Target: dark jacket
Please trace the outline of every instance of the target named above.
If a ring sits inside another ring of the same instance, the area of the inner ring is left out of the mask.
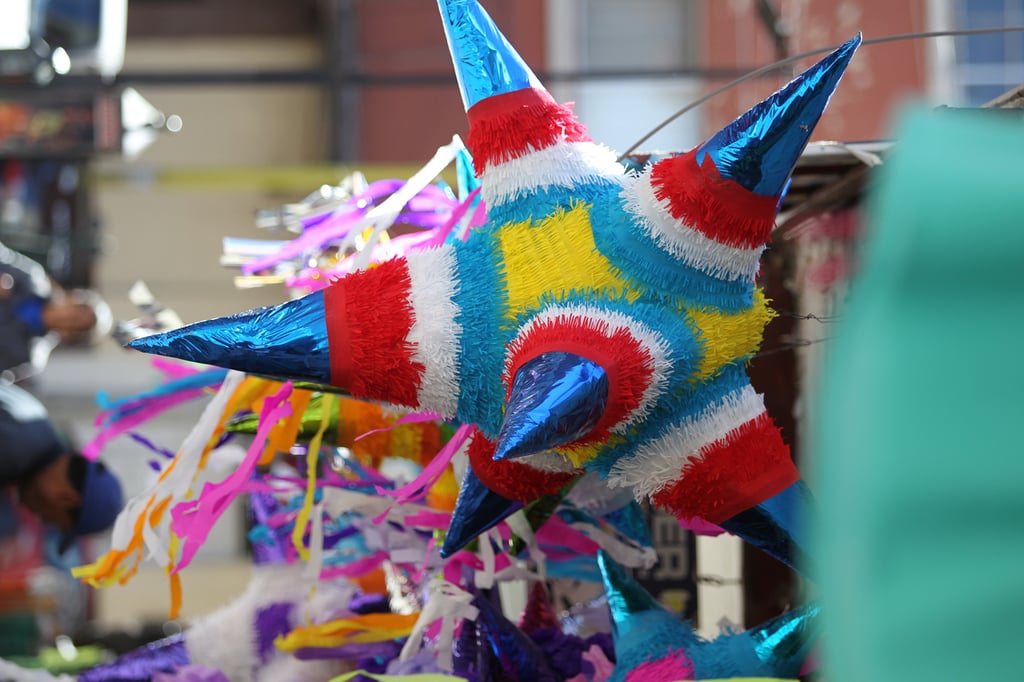
[[[0,383],[0,487],[16,483],[39,471],[57,459],[66,449],[60,437],[48,418],[45,408],[34,396],[14,385]]]
[[[27,307],[47,301],[52,293],[51,285],[43,267],[31,259],[0,244],[0,374],[12,382],[34,373],[43,366],[56,340],[44,330],[25,320],[24,311]]]
[[[65,449],[63,442],[52,425],[42,404],[33,396],[17,386],[0,382],[0,539],[17,531],[18,526],[8,487],[18,483],[38,472],[61,456]]]

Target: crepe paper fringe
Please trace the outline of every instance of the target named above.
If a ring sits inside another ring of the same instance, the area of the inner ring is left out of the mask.
[[[409,635],[421,614],[370,613],[339,618],[322,623],[297,627],[275,640],[275,646],[283,652],[291,653],[300,649],[318,648],[323,649],[336,647],[347,644],[361,644],[390,641]]]
[[[698,456],[702,449],[724,438],[733,430],[764,413],[764,402],[749,384],[745,385],[708,404],[699,413],[686,417],[658,439],[641,444],[633,455],[619,459],[612,468],[609,477],[609,484],[618,487],[632,487],[639,500],[674,484],[681,478],[690,459]]]
[[[506,324],[510,329],[518,326],[541,305],[550,300],[560,300],[571,295],[605,298],[627,297],[626,283],[609,272],[607,261],[594,247],[588,204],[573,203],[542,219],[539,223],[522,222],[507,224],[497,234],[501,251],[498,265],[500,282],[507,297],[507,307],[503,312]]]
[[[456,320],[463,330],[457,365],[460,369],[459,380],[460,389],[457,418],[460,422],[476,424],[484,433],[496,436],[501,425],[504,390],[499,378],[503,362],[504,342],[509,333],[502,328],[503,288],[496,273],[500,250],[497,235],[492,231],[478,230],[465,242],[457,245],[457,254],[459,282],[454,297],[458,313]]]
[[[418,477],[406,485],[396,490],[386,490],[380,487],[376,489],[378,494],[393,497],[398,505],[422,500],[433,486],[438,482],[447,469],[456,453],[465,446],[471,436],[474,428],[470,425],[462,425],[441,451],[435,456]]]
[[[704,155],[698,166],[697,149],[685,154],[661,160],[651,168],[650,179],[656,199],[666,202],[670,214],[713,240],[729,246],[744,248],[760,248],[769,242],[775,219],[779,196],[763,196],[750,191],[735,181],[722,178],[710,155]]]
[[[675,650],[660,658],[645,662],[633,670],[626,673],[624,682],[657,682],[690,680],[694,679],[694,668],[693,664],[683,651]]]
[[[664,299],[682,301],[686,306],[735,312],[749,308],[752,303],[753,283],[745,280],[722,280],[677,259],[650,239],[642,226],[636,220],[622,221],[619,216],[624,209],[622,197],[603,197],[595,201],[591,213],[595,245],[609,261],[612,272],[628,284],[630,289]]]
[[[181,552],[171,573],[178,573],[190,564],[196,552],[205,542],[212,528],[249,481],[261,455],[268,433],[277,421],[290,414],[291,407],[287,400],[293,390],[291,384],[284,384],[279,392],[263,403],[261,427],[244,460],[232,474],[219,483],[206,483],[195,499],[180,502],[171,508],[171,532],[181,540]]]
[[[599,422],[583,442],[605,440],[611,431],[619,432],[633,422],[644,419],[665,390],[673,369],[671,361],[672,352],[666,340],[650,327],[620,311],[579,304],[547,307],[521,327],[517,336],[509,345],[503,381],[510,391],[516,372],[523,364],[544,353],[559,351],[574,353],[598,363],[607,373],[609,381],[608,403]]]
[[[598,184],[607,185],[610,192],[620,187],[625,178],[623,166],[617,162],[615,154],[607,147],[590,142],[572,142],[558,141],[543,149],[533,151],[498,165],[488,167],[482,176],[482,196],[489,210],[504,208],[506,213],[517,209],[508,205],[526,198],[532,193],[542,190],[560,192],[567,197],[575,195],[575,190],[586,185]]]
[[[715,240],[672,215],[670,201],[656,197],[651,177],[651,167],[638,177],[632,177],[624,185],[622,194],[625,210],[631,214],[645,237],[673,258],[713,277],[729,281],[738,280],[753,282],[760,269],[760,261],[765,245],[747,248],[735,247]]]
[[[432,250],[409,255],[406,261],[410,279],[409,299],[413,312],[413,321],[406,340],[413,348],[411,364],[424,367],[416,401],[419,408],[433,411],[450,420],[457,413],[460,369],[457,364],[459,344],[463,342],[463,330],[456,320],[459,312],[453,296],[458,284],[457,261],[453,246],[443,246]]]
[[[470,108],[467,113],[470,128],[466,143],[473,156],[474,167],[478,177],[482,177],[485,170],[519,157],[530,151],[542,150],[559,141],[574,142],[590,142],[585,126],[576,119],[570,106],[558,105],[544,89],[529,88],[488,97]]]
[[[349,390],[355,397],[389,402],[412,408],[419,408],[417,396],[424,370],[424,366],[413,361],[414,348],[407,338],[415,315],[409,300],[411,280],[407,263],[400,258],[345,277],[323,291],[324,303],[330,348],[331,382],[336,386]]]
[[[334,396],[327,394],[322,395],[322,414],[320,428],[311,441],[306,457],[306,469],[307,483],[302,506],[296,519],[292,534],[292,544],[302,560],[306,561],[310,560],[310,549],[302,542],[314,507],[316,487],[318,476],[318,456],[323,436],[329,423],[329,417],[332,407]]]
[[[490,490],[510,500],[528,502],[543,496],[557,493],[579,473],[558,473],[533,469],[527,465],[514,460],[492,460],[496,445],[479,432],[472,437],[468,451],[469,461],[473,471]]]
[[[177,453],[154,483],[127,503],[115,522],[111,540],[111,549],[91,564],[72,569],[73,576],[96,587],[108,586],[116,582],[126,583],[137,570],[146,548],[159,565],[169,572],[173,569],[173,559],[176,555],[178,542],[169,529],[170,518],[165,514],[172,501],[184,499],[205,463],[208,452],[218,442],[226,415],[234,413],[241,398],[244,376],[238,372],[229,372],[224,382]],[[170,580],[172,614],[179,610],[181,596],[180,577],[173,573]]]
[[[732,312],[704,309],[688,309],[691,324],[695,328],[701,352],[700,359],[690,383],[695,385],[712,379],[722,371],[723,367],[746,362],[761,346],[764,328],[776,316],[762,290],[756,288],[752,293],[751,306],[745,309]]]
[[[800,476],[792,460],[788,446],[783,441],[778,428],[766,412],[732,430],[724,437],[702,448],[699,454],[686,462],[681,480],[652,494],[651,499],[657,505],[683,518],[697,516],[717,525],[746,509],[753,507],[781,491],[798,480]]]

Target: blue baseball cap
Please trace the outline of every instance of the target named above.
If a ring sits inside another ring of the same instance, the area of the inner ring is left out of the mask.
[[[60,546],[61,553],[67,550],[78,537],[89,535],[104,531],[112,527],[123,506],[124,500],[123,492],[119,479],[102,463],[89,460],[77,453],[72,453],[69,474],[81,497],[81,503],[76,513],[73,528],[63,536]]]

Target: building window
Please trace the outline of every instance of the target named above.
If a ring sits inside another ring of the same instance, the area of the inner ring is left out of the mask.
[[[967,106],[979,106],[1024,83],[1024,32],[1008,32],[959,36],[956,40],[956,70],[962,103]],[[1024,25],[1024,0],[955,0],[954,17],[957,27],[964,29],[1015,26]]]

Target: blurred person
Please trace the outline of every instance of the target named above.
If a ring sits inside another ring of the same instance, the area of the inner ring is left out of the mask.
[[[27,391],[13,384],[0,384],[0,538],[17,532],[17,521],[12,502],[16,502],[54,528],[59,534],[59,550],[62,554],[80,537],[104,531],[112,526],[123,505],[123,494],[119,479],[101,463],[91,461],[72,450],[54,427],[44,406]]]
[[[10,383],[20,381],[41,371],[46,365],[50,353],[60,342],[70,344],[88,342],[106,334],[112,324],[109,306],[94,291],[84,289],[64,290],[53,283],[39,263],[0,243],[0,379]]]

